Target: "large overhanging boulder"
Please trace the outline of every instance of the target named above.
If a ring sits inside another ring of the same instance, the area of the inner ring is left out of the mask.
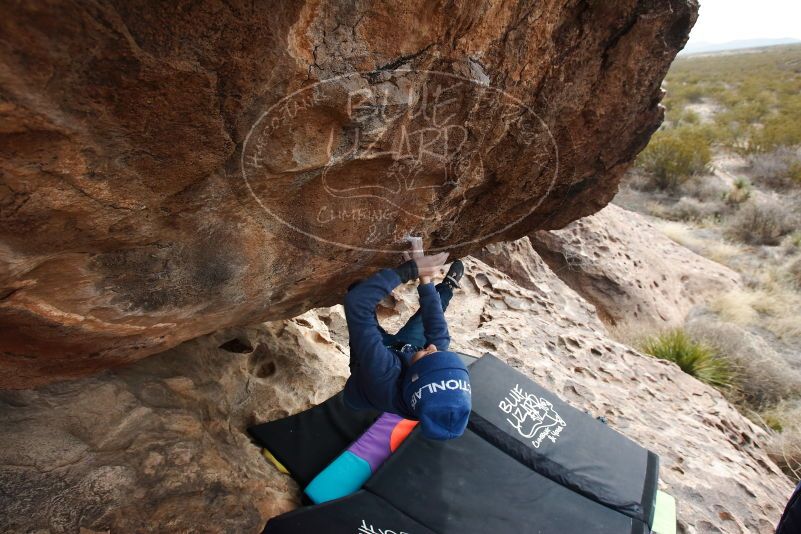
[[[457,2],[439,6],[423,0],[407,2],[153,3],[126,0],[76,4],[24,2],[5,12],[0,23],[0,145],[0,387],[23,388],[129,362],[222,327],[292,316],[312,307],[336,303],[345,287],[368,269],[395,262],[407,234],[421,235],[433,246],[461,256],[491,242],[558,227],[602,208],[614,195],[620,175],[662,120],[660,82],[697,16],[696,0],[589,2]]]

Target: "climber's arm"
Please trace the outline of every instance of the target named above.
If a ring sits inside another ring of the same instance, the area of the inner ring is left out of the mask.
[[[444,351],[448,349],[450,341],[448,326],[444,316],[440,297],[433,283],[421,283],[418,287],[419,300],[423,323],[425,336],[427,344],[434,344],[437,348],[437,350]]]
[[[375,314],[376,305],[402,282],[397,273],[392,269],[384,269],[362,281],[348,292],[345,298],[344,306],[349,335],[349,341],[352,358],[357,360],[363,371],[368,371],[371,376],[381,376],[391,371],[397,358],[384,347],[381,333]]]
[[[395,354],[383,345],[383,339],[375,314],[376,305],[399,284],[417,276],[417,270],[414,262],[408,262],[396,269],[385,269],[364,280],[350,290],[345,298],[344,307],[348,327],[351,358],[351,376],[346,387],[346,399],[355,408],[364,408],[362,398],[374,408],[385,411],[397,411],[394,407],[397,401],[397,383],[402,371],[400,360]]]
[[[412,247],[411,256],[416,261],[420,283],[418,287],[419,301],[427,345],[434,344],[438,350],[447,350],[450,340],[447,324],[445,320],[440,297],[431,281],[431,277],[435,275],[447,259],[448,253],[443,252],[432,256],[425,256],[423,250],[423,239],[418,237],[414,237],[409,239]]]

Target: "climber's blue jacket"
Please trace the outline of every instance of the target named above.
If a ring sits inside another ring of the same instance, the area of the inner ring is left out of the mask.
[[[354,409],[375,409],[400,415],[407,418],[416,418],[412,410],[403,398],[402,389],[404,374],[415,351],[397,351],[383,345],[383,331],[378,323],[375,310],[378,303],[400,284],[417,276],[416,265],[410,261],[396,269],[384,269],[352,287],[346,295],[344,305],[349,334],[351,375],[345,385],[344,398],[347,405]],[[442,309],[441,300],[433,283],[418,285],[419,301],[427,344],[434,344],[440,352],[447,350],[450,342],[447,323]]]

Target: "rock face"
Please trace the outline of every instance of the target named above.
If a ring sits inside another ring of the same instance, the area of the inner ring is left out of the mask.
[[[90,378],[56,384],[36,390],[0,392],[0,419],[3,429],[3,451],[0,455],[0,521],[4,532],[44,531],[53,533],[104,532],[260,532],[267,518],[299,506],[299,492],[294,482],[271,466],[249,440],[245,430],[252,422],[276,419],[320,403],[341,389],[349,372],[345,352],[330,340],[325,325],[310,313],[296,319],[219,333],[198,339],[115,372],[110,370]]]
[[[599,316],[606,324],[624,328],[629,324],[648,330],[677,327],[683,324],[686,316],[693,306],[704,302],[705,298],[739,288],[740,275],[724,266],[696,254],[666,237],[640,215],[611,204],[598,213],[574,222],[561,230],[536,232],[530,236],[535,249],[557,275],[582,296],[595,305]]]
[[[243,432],[249,422],[269,420],[305,409],[327,397],[343,385],[347,370],[345,321],[340,307],[310,311],[295,319],[221,333],[188,342],[168,352],[97,376],[26,391],[0,393],[0,417],[5,443],[0,450],[0,487],[15,489],[0,493],[0,523],[10,532],[144,531],[177,532],[258,532],[269,517],[298,505],[299,488],[265,461]],[[683,373],[673,364],[647,357],[608,338],[594,308],[549,271],[526,238],[507,245],[494,245],[466,262],[467,273],[447,312],[454,348],[475,354],[490,351],[579,408],[607,417],[610,426],[657,452],[661,456],[660,487],[677,497],[680,532],[771,533],[793,486],[765,454],[763,432],[738,413],[718,392]],[[381,306],[379,317],[388,330],[399,327],[417,306],[413,284],[400,288]]]
[[[344,287],[371,267],[392,263],[405,235],[412,232],[459,256],[479,249],[483,244],[560,226],[602,208],[615,193],[620,175],[661,121],[660,82],[697,16],[696,0],[585,2],[576,0],[431,3],[423,0],[408,2],[154,2],[104,0],[88,4],[24,2],[3,13],[0,31],[0,388],[21,388],[91,373],[170,348],[185,340],[225,327],[290,317],[312,307],[336,303]]]

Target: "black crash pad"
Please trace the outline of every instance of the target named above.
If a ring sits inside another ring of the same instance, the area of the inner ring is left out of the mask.
[[[461,438],[443,442],[427,440],[417,431],[407,441],[367,483],[365,489],[381,497],[413,519],[439,534],[532,533],[549,534],[589,533],[602,534],[646,534],[650,531],[645,524],[586,498],[524,466],[473,432],[468,429]]]
[[[469,428],[510,456],[544,476],[605,506],[651,525],[653,520],[658,478],[658,456],[587,414],[569,405],[519,372],[492,355],[486,355],[470,367],[472,390],[472,411]]]
[[[248,432],[259,445],[269,451],[288,471],[301,487],[305,487],[309,482],[367,429],[381,414],[377,411],[353,411],[345,406],[342,391],[324,402],[307,410],[285,418],[249,427]]]
[[[435,534],[376,495],[361,490],[351,495],[315,506],[300,508],[277,517],[270,520],[264,532],[266,534]]]

